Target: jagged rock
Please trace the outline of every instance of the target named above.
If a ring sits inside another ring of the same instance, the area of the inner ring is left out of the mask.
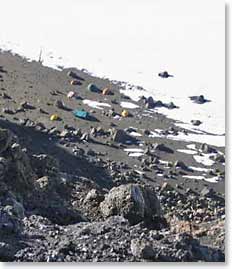
[[[193,96],[189,97],[192,101],[198,104],[203,104],[209,100],[206,100],[203,95],[199,95],[201,96]]]
[[[80,140],[88,142],[90,139],[90,134],[86,132],[87,133],[83,133],[83,134],[80,139]]]
[[[106,196],[104,201],[100,205],[101,211],[104,217],[107,217],[115,215],[120,215],[128,219],[131,224],[135,224],[144,221],[148,222],[153,220],[157,216],[161,216],[161,210],[159,201],[154,191],[150,187],[146,186],[142,186],[138,184],[130,184],[126,185],[122,185],[118,187],[111,189],[107,196]]]
[[[5,179],[10,186],[11,184],[11,188],[20,192],[23,193],[33,188],[33,184],[35,177],[35,175],[32,169],[29,158],[26,153],[24,149],[22,149],[20,145],[16,143],[15,143],[10,147],[9,152],[10,150],[9,159],[9,166],[7,176]]]
[[[166,71],[162,72],[161,72],[157,75],[163,78],[173,77],[173,75],[171,75]]]
[[[188,170],[188,166],[182,161],[177,160],[174,164],[175,169],[176,168],[180,168],[184,170]]]
[[[149,97],[146,99],[146,103],[145,107],[148,109],[151,109],[155,107],[155,102],[153,98],[154,97],[149,96],[151,97]]]
[[[157,144],[153,144],[153,148],[156,150],[163,151],[167,153],[174,153],[174,151],[170,148],[163,144],[155,143]]]
[[[203,143],[202,145],[201,143],[200,150],[203,150],[201,151],[208,154],[209,153],[216,153],[217,151],[217,150],[205,143]]]
[[[11,133],[10,131],[6,129],[1,129],[0,127],[0,153],[4,152],[9,146],[11,144],[13,137],[12,131]]]
[[[133,141],[137,140],[133,137],[127,134],[124,130],[120,129],[119,129],[115,131],[112,138],[114,142],[126,144],[125,143],[128,141]]]
[[[0,147],[1,149],[0,153],[4,155],[1,158],[1,176],[5,182],[13,189],[21,190],[23,193],[26,189],[31,188],[35,176],[30,165],[29,159],[25,152],[25,150],[21,149],[20,145],[16,143],[13,143],[13,135],[9,130],[0,129]]]
[[[36,126],[35,122],[29,119],[25,119],[25,124],[23,124],[27,127],[34,128]]]
[[[197,126],[198,126],[203,123],[199,120],[191,120],[192,125]]]

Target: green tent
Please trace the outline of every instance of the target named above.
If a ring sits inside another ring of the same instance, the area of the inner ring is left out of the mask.
[[[91,83],[90,83],[87,88],[89,91],[99,93],[100,91],[100,89],[95,85]]]
[[[73,112],[74,116],[82,119],[89,119],[89,113],[83,110],[76,110],[74,111]]]

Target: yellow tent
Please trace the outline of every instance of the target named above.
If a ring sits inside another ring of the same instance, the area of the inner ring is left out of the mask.
[[[58,115],[56,114],[52,114],[50,118],[51,121],[54,121],[59,119]]]
[[[123,110],[121,114],[122,117],[128,117],[129,116],[129,112],[127,110]]]

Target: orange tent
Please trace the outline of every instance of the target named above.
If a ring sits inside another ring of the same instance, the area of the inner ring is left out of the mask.
[[[105,95],[109,95],[110,91],[110,89],[109,88],[105,88],[102,90],[102,94]]]

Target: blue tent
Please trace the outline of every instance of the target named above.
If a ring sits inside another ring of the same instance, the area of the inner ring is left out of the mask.
[[[92,92],[99,93],[100,91],[100,89],[95,85],[91,83],[90,83],[87,88],[88,88],[88,90]]]
[[[74,110],[73,112],[74,116],[82,119],[89,119],[89,113],[83,110]]]

